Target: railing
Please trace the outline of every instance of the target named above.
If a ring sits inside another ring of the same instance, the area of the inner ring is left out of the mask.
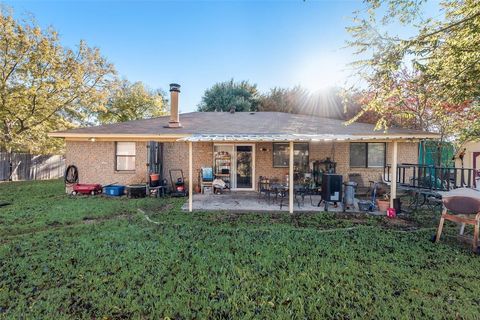
[[[473,188],[471,187],[476,187],[476,178],[480,176],[480,171],[470,168],[442,167],[437,166],[413,164],[399,164],[397,167],[397,184],[406,187],[424,189],[428,189],[436,191],[446,191],[462,187]],[[384,168],[384,180],[387,182],[391,182],[391,165],[386,165]]]

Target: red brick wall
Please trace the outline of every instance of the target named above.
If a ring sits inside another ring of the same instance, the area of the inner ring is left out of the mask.
[[[141,183],[146,181],[147,169],[146,165],[147,161],[147,153],[146,142],[136,142],[136,152],[135,171],[130,171],[120,172],[115,170],[115,142],[104,142],[98,141],[94,142],[86,141],[66,141],[66,165],[74,164],[79,169],[79,183],[91,183],[110,184],[115,183],[124,184]]]
[[[147,167],[147,153],[146,142],[136,142],[136,168],[134,172],[116,172],[114,167],[115,163],[115,142],[66,141],[66,158],[67,164],[75,164],[79,169],[80,183],[96,183],[107,184],[115,182],[122,184],[141,183],[146,181]],[[349,142],[310,142],[310,150],[309,161],[320,160],[328,157],[337,162],[337,172],[344,175],[346,180],[349,172],[360,173],[366,183],[370,180],[379,180],[384,168],[349,168]],[[256,155],[255,185],[260,176],[276,177],[282,180],[288,172],[288,168],[273,168],[273,144],[268,142],[256,143],[255,151]],[[164,143],[164,177],[169,179],[169,169],[179,168],[183,170],[186,179],[188,180],[188,142],[175,142],[173,143]],[[201,167],[213,167],[213,143],[209,142],[193,143],[193,176],[194,186],[198,184],[199,172]],[[418,150],[417,143],[398,143],[398,163],[407,162],[416,163],[418,159]],[[391,163],[392,143],[387,143],[387,164]]]

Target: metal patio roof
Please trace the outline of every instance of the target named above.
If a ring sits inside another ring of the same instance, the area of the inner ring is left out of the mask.
[[[396,134],[382,136],[374,135],[350,135],[338,134],[340,135],[330,134],[311,135],[305,134],[224,134],[208,134],[206,135],[193,135],[179,139],[176,141],[197,142],[287,142],[292,141],[296,142],[335,141],[353,141],[376,140],[407,140],[428,139],[435,138],[430,134],[422,135],[394,135]]]

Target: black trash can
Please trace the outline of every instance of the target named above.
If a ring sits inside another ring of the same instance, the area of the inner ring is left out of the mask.
[[[401,202],[400,198],[396,198],[394,199],[393,200],[393,206],[395,210],[396,214],[397,214],[401,213]]]

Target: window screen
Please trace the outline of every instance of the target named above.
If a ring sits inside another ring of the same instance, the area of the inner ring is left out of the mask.
[[[368,167],[384,167],[385,161],[385,143],[368,143],[368,160],[367,158]]]
[[[294,170],[297,172],[308,172],[309,156],[309,143],[294,143]],[[289,167],[289,143],[273,143],[273,167]]]
[[[366,152],[367,148],[366,143],[351,143],[350,146],[350,167],[365,167],[367,166],[366,157]]]
[[[288,167],[289,163],[289,144],[287,143],[274,143],[273,146],[273,167]]]
[[[135,142],[116,142],[116,171],[131,171],[135,170],[135,157],[136,153],[135,146]]]
[[[350,143],[350,167],[384,167],[385,163],[386,145],[385,143]]]

